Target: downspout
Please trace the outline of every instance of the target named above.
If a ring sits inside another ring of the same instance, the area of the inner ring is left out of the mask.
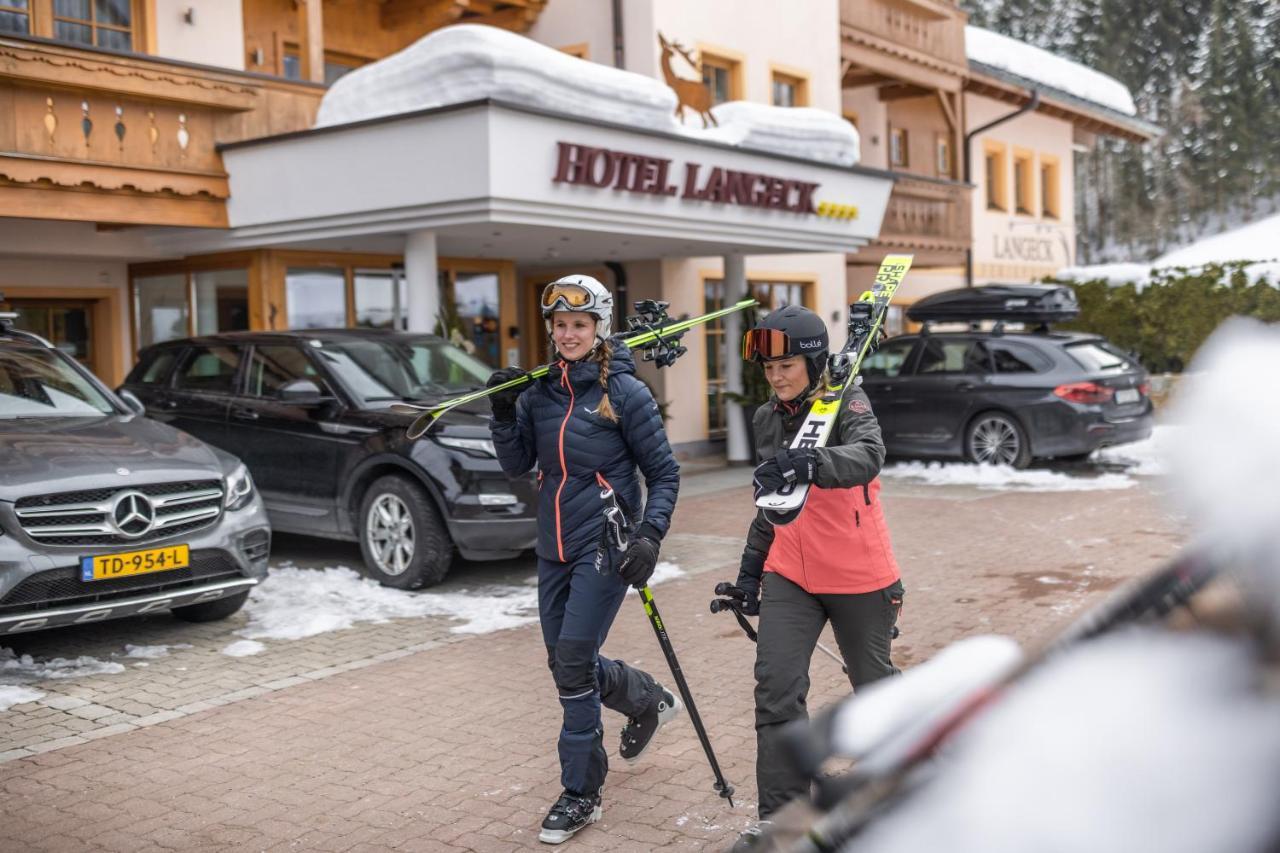
[[[622,11],[622,0],[612,0],[612,18],[614,65],[616,69],[625,70],[625,58],[624,33]]]
[[[972,163],[971,144],[973,137],[1003,123],[1007,122],[1035,109],[1039,105],[1040,95],[1038,90],[1032,89],[1028,102],[1015,111],[996,119],[970,131],[965,135],[963,157],[964,170],[963,179],[966,184],[971,184],[971,167]],[[966,270],[965,275],[966,287],[973,288],[973,249],[971,244],[966,250]]]
[[[630,310],[630,304],[628,300],[628,283],[625,269],[621,263],[614,261],[606,261],[603,265],[613,274],[614,280],[615,305],[616,317],[615,330],[621,331]]]

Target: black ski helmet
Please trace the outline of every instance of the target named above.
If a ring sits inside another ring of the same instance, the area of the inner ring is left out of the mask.
[[[829,345],[827,326],[816,313],[802,306],[793,304],[782,307],[772,312],[754,329],[748,331],[743,339],[743,359],[760,362],[777,360],[797,356],[805,357],[810,383],[817,382],[825,368]]]

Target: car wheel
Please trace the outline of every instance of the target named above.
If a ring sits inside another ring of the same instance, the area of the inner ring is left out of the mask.
[[[451,540],[429,496],[420,486],[401,476],[389,475],[376,480],[365,493],[361,502],[359,528],[360,543],[368,575],[383,585],[399,589],[416,589],[437,584],[444,579],[450,567],[453,549]]]
[[[1031,460],[1029,444],[1021,427],[1012,417],[1002,413],[993,411],[980,414],[970,423],[965,440],[966,459],[981,464],[1005,464],[1019,469],[1028,467]]]
[[[173,608],[171,612],[177,618],[187,622],[198,623],[217,621],[227,618],[239,611],[248,599],[250,591],[246,590],[230,596],[205,602]]]

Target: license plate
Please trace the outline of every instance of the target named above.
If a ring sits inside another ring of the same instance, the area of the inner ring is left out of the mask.
[[[1138,389],[1122,389],[1115,392],[1115,402],[1118,404],[1125,404],[1137,402],[1140,395]]]
[[[189,547],[184,544],[110,555],[83,557],[81,561],[82,581],[94,581],[184,568],[189,566]]]

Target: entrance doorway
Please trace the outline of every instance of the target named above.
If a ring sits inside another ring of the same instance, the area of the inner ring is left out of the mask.
[[[85,300],[8,299],[0,307],[18,314],[14,326],[18,329],[31,332],[47,339],[63,352],[75,358],[91,371],[96,373],[93,340],[93,302]]]

